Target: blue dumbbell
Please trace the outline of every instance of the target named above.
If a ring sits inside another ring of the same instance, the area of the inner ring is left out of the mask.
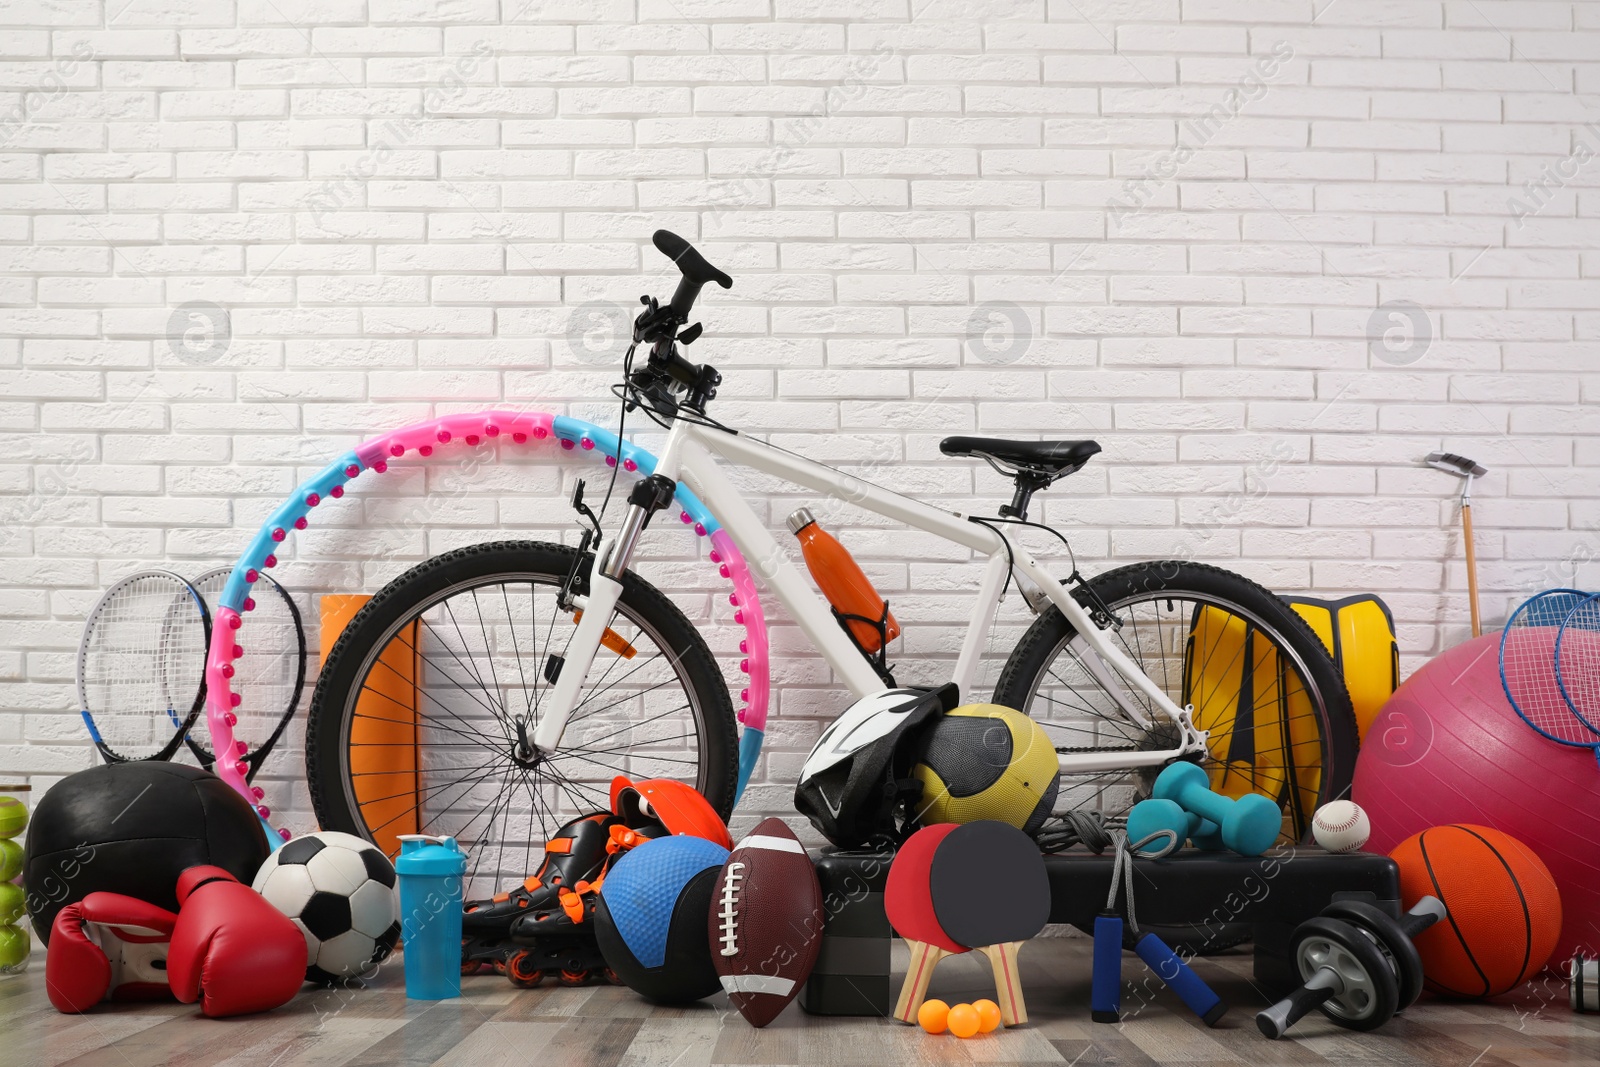
[[[1211,822],[1220,828],[1222,841],[1227,848],[1246,856],[1260,855],[1276,842],[1282,823],[1282,814],[1276,802],[1260,794],[1249,794],[1234,800],[1211,791],[1207,774],[1198,764],[1179,762],[1167,766],[1156,779],[1152,792],[1154,798],[1174,801],[1184,810]]]
[[[1215,824],[1183,809],[1174,801],[1163,799],[1147,799],[1136,804],[1128,815],[1127,832],[1129,842],[1136,844],[1152,834],[1168,830],[1176,834],[1180,846],[1186,839],[1198,848],[1210,851],[1220,850],[1226,847]],[[1168,840],[1164,836],[1151,841],[1140,853],[1157,851],[1165,846]]]

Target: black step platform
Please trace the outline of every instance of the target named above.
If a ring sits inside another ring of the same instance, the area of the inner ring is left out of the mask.
[[[1187,849],[1161,860],[1137,859],[1134,864],[1136,914],[1141,926],[1190,927],[1206,924],[1249,924],[1254,938],[1254,976],[1265,992],[1276,995],[1300,984],[1286,950],[1294,927],[1335,900],[1352,899],[1370,902],[1397,918],[1402,913],[1397,866],[1385,856],[1359,852],[1337,856],[1309,847],[1274,851],[1259,857]],[[852,853],[826,849],[813,855],[822,885],[827,924],[824,929],[823,959],[831,961],[828,970],[819,967],[801,1003],[812,1014],[889,1014],[888,925],[883,913],[882,888],[891,858],[879,853]],[[1089,928],[1107,900],[1114,858],[1075,851],[1045,858],[1052,889],[1051,922]]]
[[[890,946],[894,935],[884,912],[883,893],[893,852],[849,852],[827,849],[812,855],[821,887],[825,920],[821,953],[800,998],[801,1008],[809,1014],[847,1016],[888,1016],[893,1004],[890,976]]]

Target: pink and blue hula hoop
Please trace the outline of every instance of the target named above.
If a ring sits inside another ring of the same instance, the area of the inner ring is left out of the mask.
[[[263,790],[245,782],[247,745],[233,736],[242,695],[232,691],[233,661],[242,656],[241,631],[254,602],[249,589],[262,572],[278,563],[276,552],[294,531],[307,529],[310,510],[344,495],[346,485],[364,472],[385,473],[390,459],[413,453],[426,458],[442,446],[457,443],[476,448],[501,438],[519,444],[555,439],[563,450],[591,454],[631,474],[648,476],[658,462],[652,454],[589,422],[542,412],[493,410],[446,416],[398,429],[362,443],[301,484],[262,526],[235,565],[219,601],[207,664],[207,721],[216,758],[216,774],[253,804],[275,847],[290,836],[288,830],[271,828]],[[746,635],[739,646],[744,658],[739,666],[750,678],[742,693],[740,752],[736,799],[741,798],[762,746],[768,710],[770,674],[767,635],[759,595],[745,559],[712,514],[686,487],[680,485],[675,496],[683,522],[711,541],[710,559],[733,585],[729,600]]]

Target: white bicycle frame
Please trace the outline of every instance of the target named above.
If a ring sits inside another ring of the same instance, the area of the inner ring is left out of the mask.
[[[784,605],[819,652],[857,698],[886,686],[837,623],[836,619],[718,465],[713,453],[739,466],[763,472],[943,538],[987,557],[975,611],[964,635],[953,676],[963,696],[969,694],[1009,569],[1006,545],[995,531],[956,512],[941,510],[748,437],[676,419],[655,467],[655,475],[687,484],[728,533],[752,569]],[[1057,606],[1088,647],[1077,650],[1084,665],[1135,725],[1152,726],[1145,711],[1118,681],[1139,692],[1157,712],[1178,726],[1178,744],[1172,749],[1068,752],[1059,755],[1064,774],[1158,766],[1204,749],[1206,733],[1193,726],[1192,707],[1179,707],[1098,627],[1076,599],[1014,540],[1008,553],[1011,564]],[[573,598],[582,614],[533,739],[539,751],[556,751],[622,589],[619,576],[625,569],[644,527],[645,508],[631,504],[618,536],[602,543],[591,569],[588,596]]]

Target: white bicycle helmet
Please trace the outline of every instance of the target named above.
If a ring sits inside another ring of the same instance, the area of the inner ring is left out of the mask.
[[[921,787],[908,776],[913,751],[925,727],[956,706],[959,691],[953,683],[932,691],[898,687],[871,694],[856,701],[826,728],[804,763],[795,792],[795,807],[832,843],[842,848],[856,848],[883,837],[897,838],[895,819],[900,804]]]

